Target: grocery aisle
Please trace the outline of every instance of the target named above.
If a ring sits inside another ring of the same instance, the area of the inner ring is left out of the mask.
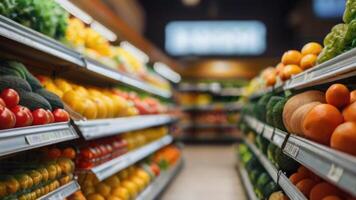
[[[219,199],[226,200],[235,200],[237,199],[242,200],[246,199],[241,182],[238,177],[239,177],[234,167],[236,160],[232,146],[185,146],[184,150],[185,164],[184,168],[165,192],[162,196],[161,200],[195,200],[199,199],[210,200],[215,200]]]

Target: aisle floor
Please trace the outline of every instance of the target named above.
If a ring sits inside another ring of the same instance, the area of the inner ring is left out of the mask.
[[[236,159],[234,154],[234,150],[232,146],[185,146],[183,153],[185,160],[185,165],[183,169],[162,196],[161,200],[244,200],[246,199],[242,184],[235,168]]]

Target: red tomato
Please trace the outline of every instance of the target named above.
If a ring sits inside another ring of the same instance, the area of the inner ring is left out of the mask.
[[[24,107],[20,105],[18,105],[12,108],[11,109],[11,110],[14,114],[16,118],[16,122],[15,127],[23,127],[32,125],[33,121],[33,117],[31,113],[28,108]]]
[[[1,106],[5,107],[6,105],[3,99],[1,97],[0,100],[0,106]]]
[[[48,116],[47,116],[49,120],[49,123],[54,123],[55,121],[55,120],[54,116],[50,110],[48,110],[46,111]]]
[[[41,108],[37,109],[33,111],[32,110],[33,120],[33,125],[40,125],[47,124],[49,120],[48,121],[48,116],[46,110],[45,110]]]
[[[15,90],[8,88],[6,89],[5,89],[1,92],[0,96],[4,101],[6,105],[6,107],[10,108],[14,107],[19,104],[20,98],[18,94]]]
[[[70,120],[70,117],[68,113],[63,109],[60,109],[58,108],[56,109],[52,112],[54,117],[54,121],[57,122],[66,122]]]
[[[51,148],[48,152],[48,158],[55,159],[61,157],[61,150],[60,150],[57,148]]]
[[[152,172],[156,175],[154,176],[159,176],[160,172],[160,168],[159,167],[156,163],[152,163],[150,166],[151,171],[154,171]]]
[[[7,108],[2,106],[0,106],[0,129],[6,129],[13,128],[15,126],[16,122],[16,118],[14,114]]]

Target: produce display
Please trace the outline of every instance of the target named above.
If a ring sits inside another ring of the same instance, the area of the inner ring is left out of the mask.
[[[161,127],[157,128],[153,128],[135,131],[117,136],[99,139],[94,141],[84,142],[86,143],[80,142],[82,143],[76,145],[78,148],[77,153],[76,164],[79,169],[90,169],[95,166],[99,165],[124,154],[128,152],[143,146],[168,134],[168,130],[167,127]]]
[[[70,182],[74,177],[74,162],[68,157],[64,149],[62,155],[60,149],[56,149],[56,155],[53,154],[54,151],[47,151],[47,149],[42,149],[34,153],[26,153],[12,157],[2,159],[0,169],[0,199],[5,200],[15,199],[24,200],[33,200],[45,195]]]
[[[69,114],[63,109],[64,107],[63,103],[57,95],[42,87],[40,83],[26,68],[23,64],[13,61],[0,61],[0,129],[7,129],[17,127],[24,127],[34,125],[41,125],[58,122],[64,122],[69,121]]]
[[[328,183],[318,176],[283,153],[281,149],[260,135],[258,135],[252,131],[244,124],[240,124],[240,128],[244,131],[246,138],[254,143],[261,153],[274,165],[276,169],[284,172],[289,178],[291,182],[307,199],[314,200],[322,200],[327,199],[331,196],[336,199],[352,199],[351,195],[343,191],[332,184]],[[241,144],[238,149],[242,162],[248,172],[251,183],[254,185],[256,194],[259,199],[264,199],[268,197],[271,199],[271,191],[265,192],[266,186],[262,187],[258,183],[260,174],[264,171],[263,167],[259,165],[258,160],[253,153],[249,150],[247,145]],[[280,193],[279,198],[286,198],[286,196],[282,197]],[[274,189],[277,190],[277,185]]]
[[[124,200],[135,199],[155,178],[159,177],[162,172],[174,166],[180,157],[180,151],[177,147],[173,146],[169,146],[160,150],[139,163],[133,166],[131,166],[115,174],[99,183],[93,174],[80,175],[78,180],[81,186],[83,194],[85,195],[88,200],[117,200],[119,199]]]
[[[55,39],[63,39],[68,25],[68,20],[69,14],[60,6],[53,0],[5,0],[0,3],[0,14],[13,20],[23,25],[33,29]]]
[[[97,32],[78,19],[70,16],[71,15],[53,0],[5,0],[0,2],[0,14],[21,24],[44,34],[52,38],[56,39],[89,57],[103,63],[107,66],[146,82],[158,88],[165,90],[170,90],[169,82],[149,70],[145,63],[140,62],[134,55],[120,47],[111,45],[109,41]]]
[[[256,102],[252,102],[245,107],[244,113],[249,114],[272,126],[296,135],[307,138],[314,141],[346,153],[356,156],[356,153],[353,147],[356,143],[356,132],[354,131],[355,125],[356,106],[354,96],[355,91],[351,91],[345,84],[335,83],[328,87],[325,92],[321,90],[308,90],[304,92],[282,96],[267,94],[262,97]]]
[[[276,192],[282,193],[281,194],[281,200],[283,199],[287,199],[285,195],[283,193],[279,192],[281,190],[280,189],[278,185],[274,182],[270,176],[259,162],[256,156],[249,150],[248,146],[244,144],[240,144],[238,147],[238,152],[239,156],[241,159],[240,161],[242,165],[243,165],[247,172],[251,183],[253,185],[255,194],[258,199],[271,199],[271,196],[276,196]]]
[[[152,114],[156,114],[166,112],[166,107],[157,99],[145,96],[141,97],[136,93],[132,91],[127,93],[124,89],[114,88],[102,88],[91,86],[80,85],[61,78],[54,78],[56,79],[41,75],[37,76],[44,88],[56,94],[68,105],[75,111],[88,119],[93,119],[112,118],[137,115]]]

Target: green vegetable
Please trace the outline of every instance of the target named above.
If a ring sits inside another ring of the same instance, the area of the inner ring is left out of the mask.
[[[344,13],[343,17],[343,21],[346,23],[349,23],[356,18],[356,0],[347,0]]]
[[[267,151],[267,157],[272,163],[272,164],[276,165],[275,153],[277,146],[272,143],[271,142],[268,146]]]
[[[5,75],[7,76],[0,76],[0,91],[1,91],[7,88],[11,88],[17,91],[18,92],[24,91],[28,92],[32,91],[31,86],[23,79],[15,76],[9,75]]]
[[[262,191],[265,197],[269,197],[271,194],[279,189],[279,186],[273,181],[270,182],[264,186],[264,189],[263,187]]]
[[[256,117],[263,122],[267,121],[266,120],[266,106],[269,100],[272,96],[272,94],[270,93],[263,95],[259,100],[257,103],[257,111],[256,115],[257,115]]]
[[[42,108],[46,110],[52,110],[52,108],[49,102],[43,97],[38,94],[31,92],[20,92],[20,102],[19,104],[28,108],[32,111],[39,108]]]
[[[324,47],[317,60],[318,63],[322,63],[333,58],[338,55],[342,53],[345,48],[346,44],[346,42],[345,38],[348,31],[348,25],[346,24],[339,24],[334,26],[329,34],[325,37],[324,42]]]
[[[40,89],[35,91],[37,92],[36,93],[40,95],[46,99],[50,104],[53,110],[54,109],[59,108],[63,109],[64,107],[64,105],[60,98],[60,97],[55,94],[51,92],[46,90],[47,89]]]
[[[266,121],[269,125],[273,126],[273,108],[275,104],[279,102],[279,101],[283,99],[283,97],[277,96],[272,96],[269,100],[266,107],[267,112],[266,113]]]
[[[284,127],[283,118],[283,112],[284,106],[288,99],[289,98],[284,98],[274,105],[272,112],[273,120],[273,126],[281,130],[285,131],[287,129]]]
[[[264,186],[270,182],[271,181],[272,181],[269,175],[270,174],[265,173],[267,172],[262,172],[264,173],[261,173],[257,180],[257,182],[256,187],[262,190],[263,190]]]
[[[265,154],[267,151],[268,146],[269,142],[269,141],[262,136],[260,135],[259,134],[256,138],[256,144],[259,149],[260,149],[263,154]]]
[[[299,165],[296,161],[284,154],[281,149],[277,147],[275,150],[275,158],[276,164],[278,169],[280,169],[288,174],[292,173],[296,171]]]
[[[0,14],[5,16],[9,18],[26,26],[36,30],[44,34],[56,39],[60,39],[64,37],[68,19],[69,15],[64,9],[53,0],[2,0],[0,3]]]

